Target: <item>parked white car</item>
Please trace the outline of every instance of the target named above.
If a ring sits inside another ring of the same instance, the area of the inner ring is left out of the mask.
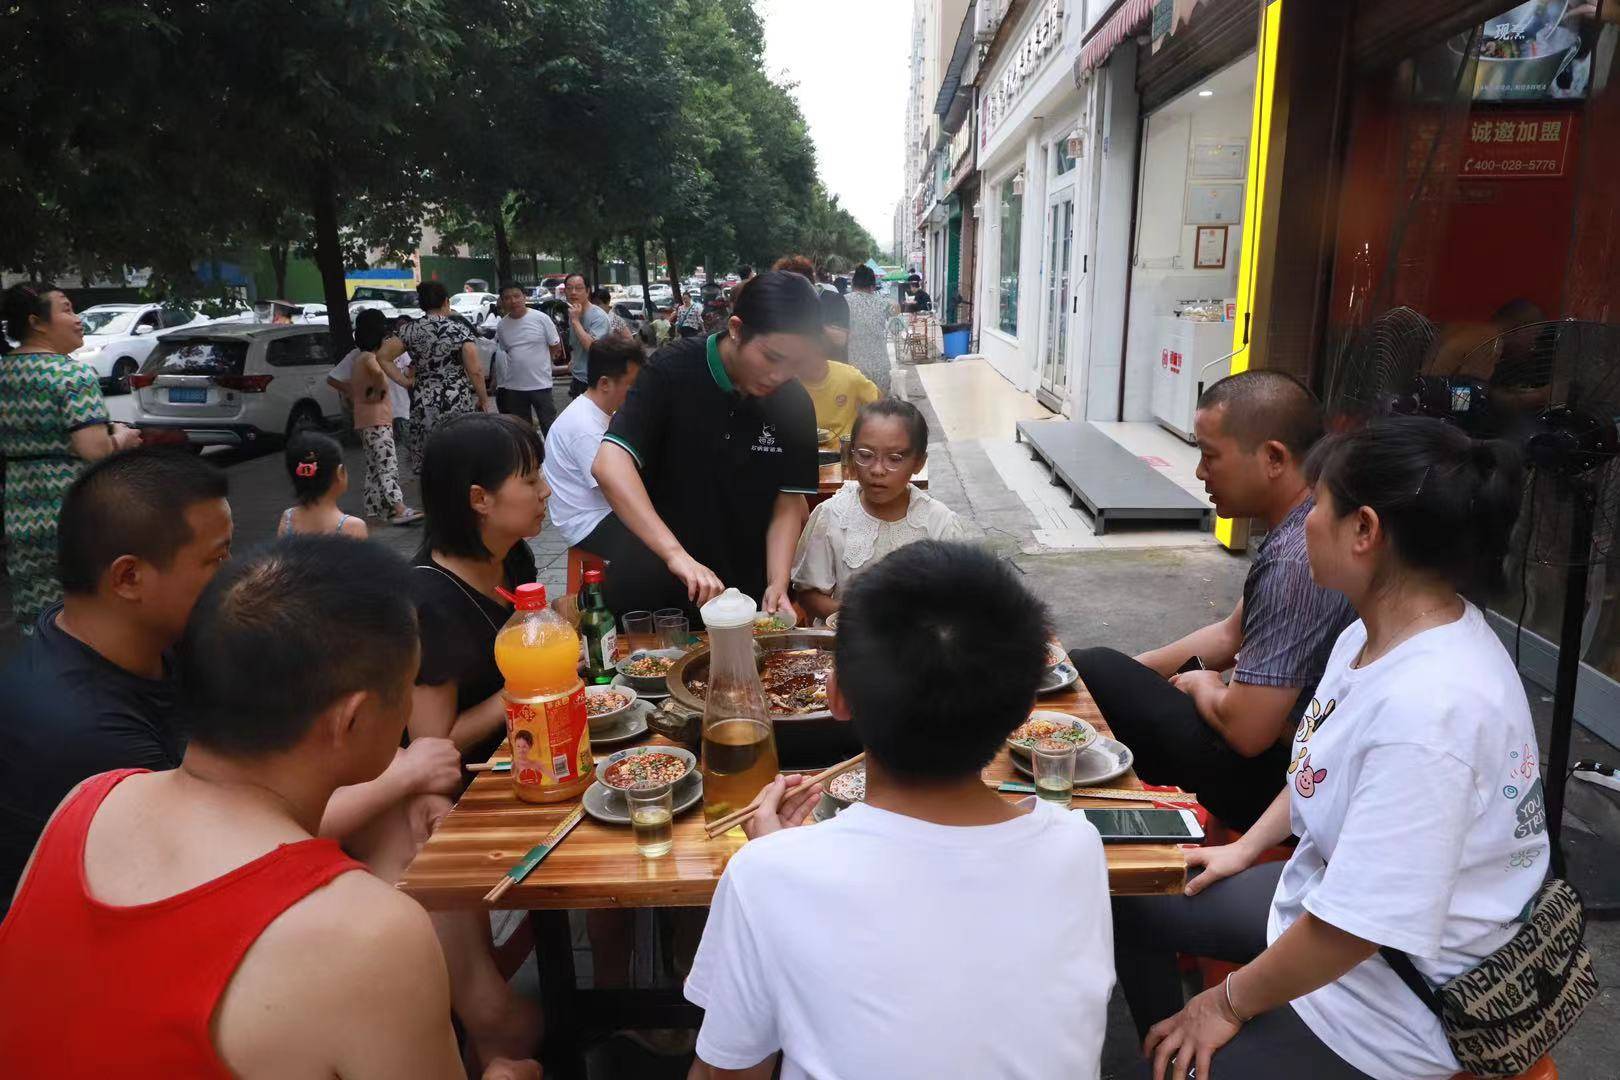
[[[647,287],[648,293],[655,306],[659,304],[673,302],[673,291],[667,283],[654,283]],[[640,296],[640,290],[636,289],[636,295]]]
[[[166,334],[131,382],[135,394],[134,425],[153,434],[152,442],[164,442],[163,433],[180,434],[190,445],[252,446],[265,439],[285,439],[305,428],[329,428],[341,421],[341,401],[326,379],[334,363],[326,327],[318,325],[210,324]]]
[[[152,352],[163,332],[181,327],[204,324],[210,321],[193,309],[177,304],[104,304],[93,306],[80,313],[85,335],[84,345],[72,355],[96,369],[104,393],[123,393],[129,391],[129,378],[136,373]]]
[[[463,292],[452,294],[449,301],[452,310],[466,318],[476,325],[497,299],[496,294],[488,292]]]

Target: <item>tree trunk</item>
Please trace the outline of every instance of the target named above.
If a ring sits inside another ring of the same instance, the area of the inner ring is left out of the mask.
[[[352,346],[352,331],[350,323],[335,190],[329,164],[323,161],[316,167],[311,191],[314,228],[314,259],[322,280],[324,300],[328,309],[329,333],[334,356],[342,357]]]
[[[679,266],[673,238],[666,234],[663,239],[663,243],[670,285],[672,289],[678,296],[681,292]]]
[[[600,243],[597,239],[593,238],[590,244],[588,262],[589,260],[591,289],[594,290],[600,286]]]
[[[650,323],[654,316],[653,304],[650,298],[648,268],[646,253],[646,240],[644,234],[638,234],[635,238],[639,272],[644,304],[643,315],[644,320]]]
[[[497,282],[493,283],[495,291],[512,279],[511,252],[504,217],[498,207],[493,214],[493,222],[496,247]]]
[[[289,244],[282,242],[276,242],[269,245],[268,252],[275,280],[275,297],[286,299],[286,282],[289,254]]]

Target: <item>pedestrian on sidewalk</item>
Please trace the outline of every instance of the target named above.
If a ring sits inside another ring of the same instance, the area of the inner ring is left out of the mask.
[[[398,456],[394,427],[396,391],[409,402],[409,386],[414,379],[409,372],[401,373],[395,364],[383,365],[376,355],[385,339],[386,318],[380,311],[366,310],[356,320],[355,337],[358,354],[352,370],[352,390],[356,430],[360,437],[366,457],[366,476],[363,505],[368,516],[398,526],[408,525],[421,520],[421,512],[407,507],[399,481]]]
[[[0,356],[0,457],[5,463],[4,529],[14,617],[24,634],[31,634],[39,614],[62,597],[57,564],[57,525],[63,498],[84,464],[141,444],[135,428],[111,423],[95,370],[70,355],[84,344],[83,325],[67,295],[52,285],[17,284],[3,294],[4,327],[19,347]]]
[[[888,322],[896,312],[893,302],[878,293],[875,271],[863,264],[855,269],[850,293],[845,297],[849,310],[849,325],[848,340],[849,362],[869,378],[883,393],[888,394],[891,388]]]
[[[500,411],[536,425],[543,439],[557,416],[553,394],[552,362],[562,353],[561,340],[553,321],[543,313],[529,309],[524,289],[514,281],[502,285],[500,299],[506,314],[497,321],[494,332],[495,341],[505,355],[500,389],[496,392]]]
[[[569,308],[569,338],[571,377],[569,397],[576,398],[588,389],[588,353],[593,342],[611,332],[611,322],[606,312],[591,302],[590,290],[585,275],[576,271],[566,276],[564,289]]]
[[[379,362],[393,364],[403,352],[411,354],[415,393],[412,416],[413,440],[412,459],[419,471],[423,448],[438,426],[456,416],[467,413],[492,410],[480,356],[470,326],[462,319],[453,317],[444,283],[430,280],[417,285],[418,303],[425,315],[402,329],[398,337],[385,340],[378,354]]]

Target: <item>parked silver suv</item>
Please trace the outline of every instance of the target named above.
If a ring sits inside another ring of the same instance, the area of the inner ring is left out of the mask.
[[[342,418],[338,395],[325,381],[334,363],[326,325],[273,325],[245,323],[215,323],[166,333],[131,383],[136,398],[134,423],[161,443],[164,430],[179,433],[192,445],[250,446],[265,438],[286,439],[301,429],[332,427]]]

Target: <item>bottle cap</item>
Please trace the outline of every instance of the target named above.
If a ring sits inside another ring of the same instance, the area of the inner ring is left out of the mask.
[[[527,611],[545,609],[548,605],[548,601],[545,586],[539,583],[530,583],[518,586],[515,592],[516,596],[515,606],[517,610]]]
[[[603,580],[603,571],[599,569],[589,569],[584,572],[583,580],[585,584],[600,584]]]
[[[705,625],[708,629],[725,629],[752,624],[757,611],[757,606],[754,600],[733,587],[727,589],[702,607],[699,612]]]

